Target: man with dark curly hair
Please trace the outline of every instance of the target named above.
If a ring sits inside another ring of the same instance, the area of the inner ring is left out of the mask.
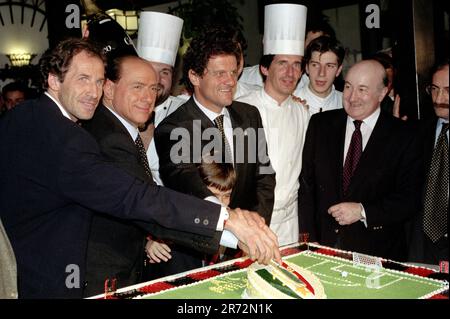
[[[184,57],[183,80],[192,97],[176,111],[162,121],[155,131],[155,142],[160,161],[160,174],[165,186],[204,199],[217,200],[212,192],[205,186],[195,164],[200,163],[203,154],[216,150],[221,158],[234,165],[237,177],[235,186],[231,195],[230,207],[240,207],[255,211],[264,218],[266,225],[270,224],[274,198],[275,176],[267,156],[266,141],[260,115],[256,108],[247,104],[233,101],[233,96],[237,81],[240,51],[237,45],[228,37],[220,36],[221,32],[208,29],[193,39]],[[189,251],[181,250],[180,255],[186,255],[180,258],[186,262],[181,262],[174,257],[164,268],[165,274],[202,266],[202,256],[196,255]]]

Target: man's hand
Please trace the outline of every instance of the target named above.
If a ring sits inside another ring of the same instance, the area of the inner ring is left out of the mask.
[[[172,258],[170,254],[171,250],[166,244],[152,240],[149,240],[146,245],[145,248],[146,253],[148,258],[149,258],[150,263],[160,263],[162,259],[165,262]]]
[[[281,256],[279,250],[277,237],[264,222],[264,219],[255,212],[238,209],[228,211],[230,215],[225,225],[225,229],[230,231],[239,239],[239,246],[243,251],[249,255],[252,260],[256,260],[260,263],[264,264],[268,264],[272,258],[281,263]]]
[[[362,208],[360,203],[348,202],[344,202],[332,206],[328,209],[328,213],[333,216],[337,222],[341,225],[349,225],[354,223],[358,221],[362,218]]]
[[[400,118],[400,96],[397,94],[395,97],[393,107],[393,116]],[[402,120],[405,121],[408,119],[407,115],[405,115],[401,117]]]

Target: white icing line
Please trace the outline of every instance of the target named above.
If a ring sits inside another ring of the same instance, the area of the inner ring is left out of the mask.
[[[431,286],[440,286],[436,290],[418,298],[421,299],[430,298],[433,296],[446,291],[449,289],[449,283],[444,280],[440,280],[424,277],[414,274],[403,272],[396,270],[384,268],[383,269],[385,272],[397,274],[401,277],[408,277],[409,280],[419,283],[423,284],[427,284]],[[325,257],[331,259],[335,259],[348,264],[352,266],[362,269],[366,267],[359,266],[355,266],[350,260],[340,257],[323,254],[319,252],[314,252],[307,250],[301,252],[287,256],[287,260],[303,254],[321,260]],[[348,253],[348,252],[318,245],[310,244],[310,246],[321,248],[332,251]],[[435,271],[431,269],[423,267],[418,267],[398,262],[391,261],[386,259],[381,260],[389,261],[393,263],[403,265],[409,267],[425,269]],[[318,256],[324,256],[321,258]],[[317,272],[316,275],[320,275]]]

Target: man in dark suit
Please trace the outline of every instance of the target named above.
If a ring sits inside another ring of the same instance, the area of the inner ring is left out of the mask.
[[[431,96],[434,108],[435,116],[423,122],[420,130],[423,144],[423,150],[425,155],[424,172],[426,173],[422,199],[422,210],[415,220],[412,234],[408,260],[428,264],[437,264],[441,261],[448,261],[449,254],[448,223],[448,211],[449,177],[448,164],[449,160],[448,145],[449,134],[448,130],[449,116],[449,65],[448,61],[438,64],[432,69],[432,81],[427,90]]]
[[[81,297],[85,276],[85,263],[87,240],[93,212],[106,213],[120,218],[136,220],[146,227],[158,223],[162,231],[159,235],[169,234],[171,239],[176,240],[181,237],[173,235],[176,231],[197,234],[197,238],[185,243],[193,246],[193,241],[213,243],[218,249],[219,238],[228,231],[236,235],[242,248],[248,251],[251,257],[267,263],[271,257],[280,260],[276,239],[257,214],[236,209],[227,211],[216,205],[146,183],[118,168],[109,160],[103,157],[95,140],[75,121],[91,119],[101,96],[104,79],[104,64],[101,51],[86,40],[70,39],[60,43],[52,52],[41,60],[41,69],[45,82],[46,93],[40,98],[18,106],[0,120],[0,179],[0,215],[17,258],[19,298],[42,298]],[[147,231],[155,231],[151,226]]]
[[[398,260],[406,259],[405,223],[418,212],[421,181],[421,172],[422,159],[417,135],[408,124],[390,115],[380,111],[380,103],[386,93],[386,75],[383,66],[372,59],[356,63],[347,74],[344,89],[344,110],[331,111],[315,115],[311,118],[307,132],[303,156],[303,165],[300,179],[299,214],[300,232],[309,234],[310,241],[347,250]]]
[[[238,71],[237,62],[240,58],[240,51],[238,46],[227,38],[218,36],[209,30],[193,39],[185,55],[183,65],[183,77],[186,87],[193,95],[189,100],[161,122],[155,131],[155,142],[160,161],[160,175],[165,186],[204,199],[215,197],[201,179],[196,164],[200,164],[203,153],[211,152],[218,156],[218,161],[225,160],[234,164],[237,177],[231,196],[229,207],[241,207],[257,211],[264,219],[266,224],[270,225],[271,216],[274,200],[275,175],[268,157],[265,137],[261,118],[257,109],[247,104],[233,101],[233,95],[236,87]],[[187,261],[184,265],[172,258],[171,262],[163,264],[165,269],[170,266],[192,268]],[[196,256],[197,264],[201,262],[200,257]],[[185,259],[196,260],[188,257]]]
[[[140,137],[138,127],[145,123],[153,110],[158,88],[158,78],[152,66],[147,62],[134,55],[117,50],[109,54],[102,102],[97,108],[92,119],[83,123],[83,127],[91,133],[98,143],[102,154],[115,165],[122,168],[131,175],[145,182],[153,184],[152,175],[147,169],[146,156],[142,157],[136,142]],[[85,296],[90,296],[103,292],[105,279],[117,278],[117,287],[124,287],[140,282],[144,259],[144,248],[146,233],[137,225],[133,222],[102,214],[95,214],[93,218],[89,236],[87,257],[86,276],[87,285],[84,292]]]

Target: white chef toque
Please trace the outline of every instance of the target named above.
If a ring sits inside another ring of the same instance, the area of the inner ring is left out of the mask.
[[[176,60],[183,24],[183,20],[175,16],[168,14],[158,12],[144,11],[140,13],[140,18],[137,45],[137,51],[140,57],[150,61],[168,64],[174,66]]]
[[[263,48],[263,55],[274,54],[299,55],[304,56],[305,29],[306,25],[307,9],[305,6],[296,4],[273,4],[271,5],[266,5],[265,8]]]

